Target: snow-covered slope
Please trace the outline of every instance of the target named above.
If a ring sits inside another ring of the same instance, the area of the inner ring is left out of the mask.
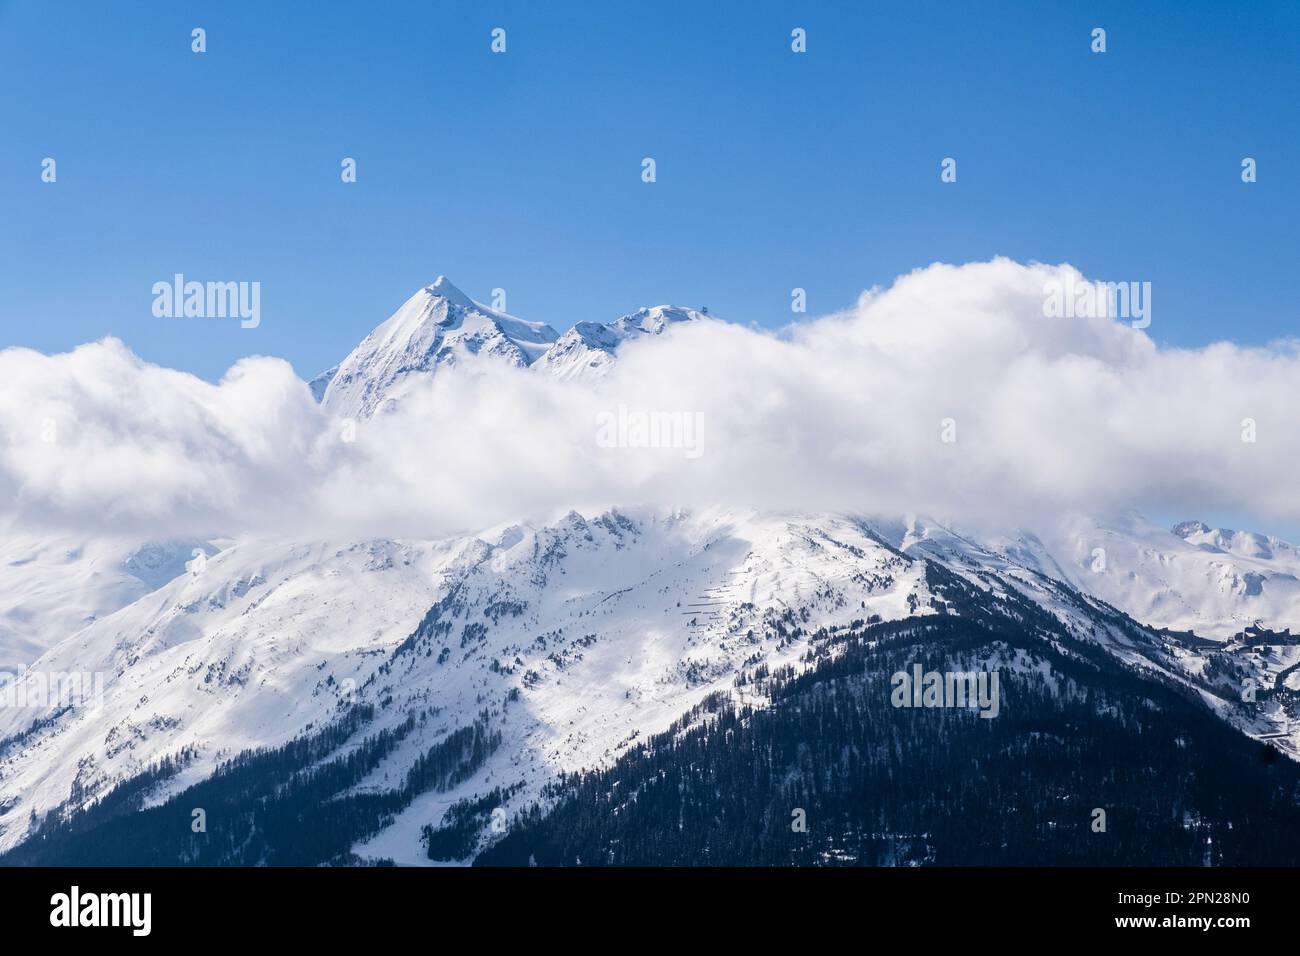
[[[60,715],[49,728],[0,748],[0,771],[1,807],[15,798],[40,813],[68,798],[70,791],[101,793],[115,780],[130,777],[155,760],[190,744],[198,748],[208,770],[219,754],[282,741],[335,711],[346,678],[364,679],[427,608],[434,566],[454,562],[446,547],[409,547],[390,542],[338,545],[281,542],[237,544],[209,559],[200,574],[186,575],[113,614],[97,620],[44,655],[30,669],[24,686],[29,693],[62,673],[102,674],[103,697],[68,701],[77,705],[63,712],[57,705],[0,707],[0,740],[20,732],[42,717]],[[0,815],[0,843],[6,845],[21,834],[15,827],[21,816],[12,808]]]
[[[556,343],[540,358],[534,367],[540,372],[560,380],[591,379],[603,376],[613,364],[615,351],[625,338],[606,325],[592,322],[580,322],[560,336]]]
[[[32,673],[103,673],[104,699],[68,709],[0,707],[0,837],[0,847],[11,846],[27,832],[33,810],[39,816],[75,795],[83,803],[166,756],[194,747],[199,758],[175,785],[204,776],[223,755],[285,741],[336,714],[341,702],[381,703],[385,720],[400,721],[412,707],[436,707],[442,719],[410,737],[376,774],[375,786],[445,732],[463,725],[484,707],[497,707],[506,744],[472,786],[504,776],[527,781],[530,796],[558,770],[594,765],[643,734],[662,730],[705,694],[729,686],[741,665],[798,658],[790,631],[926,611],[923,566],[890,550],[850,519],[719,514],[608,514],[586,518],[573,514],[551,526],[516,526],[482,537],[441,543],[379,542],[345,545],[246,541],[210,559],[201,575],[184,577],[82,630],[39,659]],[[384,856],[418,857],[412,837],[434,809],[417,800],[382,846]]]
[[[208,542],[186,540],[160,543],[63,535],[8,534],[0,539],[0,671],[20,671],[46,650],[90,623],[129,604],[181,574],[198,549],[209,555],[217,549]]]
[[[405,388],[443,366],[461,364],[477,356],[519,367],[529,366],[555,342],[558,334],[546,324],[529,322],[496,311],[469,298],[442,276],[404,302],[397,312],[367,336],[337,367],[321,374],[311,384],[313,393],[318,394],[324,407],[341,417],[370,417],[386,403],[399,401]]]
[[[1205,551],[1230,553],[1242,557],[1267,561],[1276,559],[1300,563],[1300,549],[1276,537],[1255,532],[1239,531],[1224,528],[1214,529],[1199,521],[1188,521],[1177,524],[1170,533]]]
[[[1168,531],[1132,513],[1104,520],[1078,515],[1068,515],[1039,529],[1004,533],[972,533],[931,519],[880,520],[877,526],[888,540],[908,553],[923,554],[957,567],[996,567],[1000,572],[1019,569],[1062,582],[1115,608],[1152,627],[1194,632],[1200,637],[1223,641],[1256,624],[1274,630],[1300,632],[1300,551],[1283,540],[1260,534],[1209,528],[1200,522],[1185,522]]]
[[[1248,676],[1267,689],[1294,677],[1300,646],[1267,634],[1236,642],[1199,642],[1151,631],[1045,570],[1046,547],[982,542],[932,522],[868,520],[851,516],[632,511],[567,516],[551,524],[520,524],[446,542],[238,542],[207,561],[201,573],[184,576],[85,627],[41,657],[30,673],[47,676],[77,672],[103,675],[103,695],[71,707],[0,707],[0,850],[22,841],[36,818],[60,806],[83,805],[164,758],[191,751],[196,759],[150,799],[158,801],[209,774],[220,760],[251,748],[278,745],[331,721],[349,704],[373,704],[378,716],[368,732],[395,728],[414,713],[426,714],[360,785],[360,791],[389,791],[431,746],[486,714],[503,743],[477,772],[449,790],[424,792],[355,850],[363,856],[426,863],[418,835],[458,799],[508,787],[513,809],[529,804],[558,772],[605,764],[647,735],[662,732],[708,694],[724,691],[758,707],[737,677],[748,668],[802,665],[812,631],[939,613],[928,577],[935,566],[957,574],[1011,606],[1025,598],[1054,615],[1074,638],[1102,650],[1149,677],[1183,685],[1221,716],[1252,734],[1282,733],[1277,745],[1294,753],[1300,734],[1288,728],[1295,709],[1285,696],[1252,711],[1235,704],[1239,681]]]
[[[1278,538],[1253,533],[1211,529],[1199,522],[1184,522],[1169,531],[1132,514],[1105,521],[1073,515],[1035,533],[1001,540],[997,546],[1016,559],[1097,596],[1146,624],[1178,630],[1193,630],[1200,636],[1226,639],[1258,621],[1269,628],[1300,630],[1300,551]]]

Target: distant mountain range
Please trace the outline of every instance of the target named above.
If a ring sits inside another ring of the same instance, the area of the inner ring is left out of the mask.
[[[74,672],[104,675],[98,700],[0,707],[0,848],[5,862],[280,863],[589,863],[1300,862],[1300,830],[1273,825],[1294,818],[1300,744],[1300,552],[1278,538],[1184,522],[1168,532],[1136,516],[1064,517],[1052,527],[976,532],[920,516],[655,509],[629,506],[492,529],[450,540],[228,540],[156,543],[11,539],[0,552],[0,653],[31,668],[13,687]],[[604,324],[581,322],[563,334],[477,304],[439,276],[310,386],[328,414],[359,419],[385,413],[414,385],[448,367],[491,361],[571,382],[607,374],[625,343],[712,318],[689,309],[658,305]],[[891,705],[891,675],[919,663],[927,671],[997,671],[1003,678],[999,716]],[[1113,839],[1093,827],[1097,807],[1108,810]],[[191,828],[193,809],[205,809],[206,832]]]

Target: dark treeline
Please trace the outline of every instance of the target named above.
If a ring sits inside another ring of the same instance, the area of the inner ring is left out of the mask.
[[[477,857],[478,865],[913,865],[1199,865],[1300,864],[1300,768],[1274,750],[1236,732],[1180,688],[1135,674],[1094,645],[1076,640],[1043,610],[1012,595],[993,597],[933,565],[929,574],[940,614],[811,637],[806,673],[758,671],[743,687],[770,699],[770,707],[738,710],[721,694],[708,699],[691,719],[629,752],[608,770],[568,775],[550,790],[553,808],[522,813],[507,836]],[[893,707],[890,676],[919,662],[928,671],[998,670],[1002,703],[997,718],[982,719],[974,709]]]
[[[474,773],[500,744],[500,735],[489,730],[487,713],[467,727],[457,729],[419,756],[399,788],[374,792],[346,793],[358,784],[418,726],[415,714],[394,728],[384,729],[339,752],[375,716],[373,707],[355,707],[336,723],[277,748],[245,752],[220,766],[212,776],[155,807],[140,809],[149,790],[182,768],[175,760],[123,783],[87,809],[65,807],[47,817],[32,837],[0,858],[3,865],[311,865],[358,862],[350,855],[353,844],[378,830],[422,791],[448,789]],[[203,809],[206,832],[194,832],[195,809]]]
[[[491,816],[494,810],[501,807],[518,785],[508,789],[495,788],[486,795],[459,800],[446,811],[439,826],[426,825],[422,830],[421,838],[430,859],[440,861],[459,861],[468,858],[478,846],[481,836],[491,827]]]

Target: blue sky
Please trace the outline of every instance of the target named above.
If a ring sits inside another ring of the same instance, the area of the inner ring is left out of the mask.
[[[933,261],[963,262],[1003,254],[1020,260],[1069,261],[1093,277],[1153,282],[1153,338],[1189,346],[1225,338],[1253,344],[1296,333],[1300,133],[1300,4],[850,3],[65,3],[48,0],[0,0],[0,343],[56,352],[112,333],[145,358],[215,379],[241,355],[283,355],[305,378],[335,362],[411,293],[443,272],[476,299],[504,286],[510,312],[562,328],[580,320],[608,321],[641,305],[670,301],[764,327],[788,323],[791,287],[807,288],[810,315],[848,306],[862,289]],[[150,286],[181,271],[190,279],[261,281],[262,324],[154,318]],[[357,158],[359,183],[340,183],[342,157]],[[809,53],[790,52],[790,29],[807,28]],[[1259,182],[1240,182],[1241,157],[1258,159]],[[940,183],[939,162],[958,159],[958,183]],[[489,32],[506,28],[508,53],[492,55]],[[44,156],[58,160],[58,183],[39,181]],[[1106,28],[1108,52],[1090,53],[1090,30]],[[207,29],[208,53],[191,53],[190,30]],[[640,182],[642,157],[657,159],[658,182]]]

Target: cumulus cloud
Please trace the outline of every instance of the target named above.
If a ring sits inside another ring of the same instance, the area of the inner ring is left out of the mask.
[[[144,363],[113,339],[53,357],[11,348],[0,359],[0,504],[7,522],[170,533],[439,536],[574,508],[646,504],[935,514],[964,521],[1029,524],[1065,510],[1104,511],[1131,508],[1198,513],[1231,510],[1290,520],[1300,514],[1299,356],[1294,342],[1254,349],[1223,343],[1192,350],[1163,349],[1124,319],[1048,317],[1043,302],[1049,284],[1084,280],[1072,267],[996,261],[961,266],[933,265],[864,294],[852,309],[773,333],[716,321],[687,324],[625,345],[612,372],[596,384],[558,383],[536,373],[487,363],[443,371],[403,396],[397,409],[348,429],[319,408],[285,362],[263,358],[240,361],[218,385]],[[639,414],[698,416],[698,456],[678,447],[645,447]]]
[[[325,428],[318,410],[286,361],[258,358],[238,362],[216,386],[191,375],[142,362],[118,340],[108,339],[49,357],[23,348],[0,351],[0,505],[8,525],[130,530],[209,528],[258,521],[272,500],[289,498],[314,476],[304,458]]]

